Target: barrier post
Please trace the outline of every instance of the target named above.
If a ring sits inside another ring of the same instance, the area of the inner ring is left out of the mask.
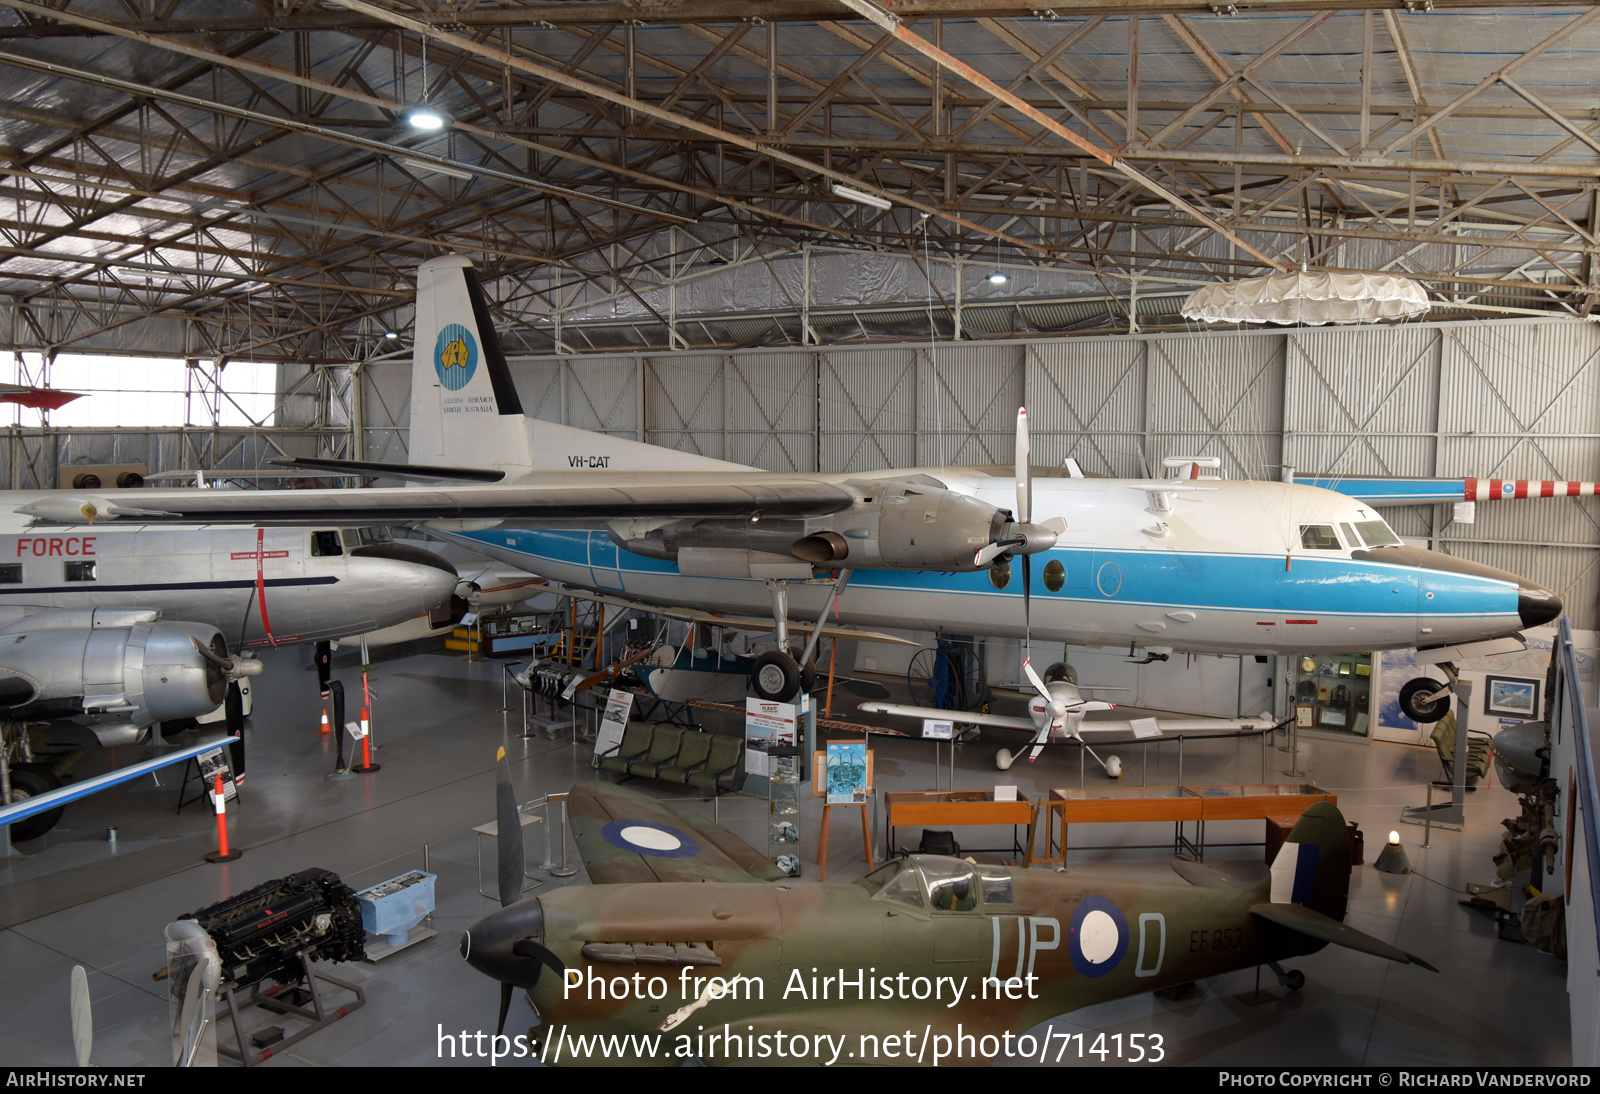
[[[330,780],[345,780],[353,777],[347,767],[344,749],[345,701],[343,682],[333,679],[328,685],[333,708],[333,723],[336,736],[336,769],[325,777]]]
[[[362,762],[350,768],[353,772],[365,774],[375,772],[382,766],[371,762],[371,752],[369,718],[369,708],[363,707],[360,723],[361,732]]]
[[[205,855],[206,861],[214,863],[232,861],[242,856],[242,851],[229,849],[226,818],[226,803],[223,776],[219,770],[215,775],[213,794],[218,833],[218,849]]]

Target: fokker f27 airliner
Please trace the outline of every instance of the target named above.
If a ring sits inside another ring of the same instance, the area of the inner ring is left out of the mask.
[[[650,604],[774,616],[781,647],[757,660],[753,674],[758,695],[792,696],[804,676],[783,638],[791,611],[816,619],[836,602],[840,623],[1022,637],[1026,631],[1051,642],[1124,647],[1158,657],[1174,652],[1278,654],[1421,647],[1443,663],[1462,655],[1520,648],[1519,630],[1555,619],[1562,605],[1550,590],[1505,571],[1402,544],[1375,509],[1331,491],[1283,482],[1013,477],[957,466],[846,473],[776,473],[525,417],[482,291],[466,258],[447,256],[425,262],[419,269],[408,465],[302,459],[306,468],[373,473],[447,485],[290,492],[141,491],[139,520],[417,521],[490,557],[570,585]],[[127,494],[61,494],[21,511],[47,522],[113,518]],[[1029,621],[1022,607],[1028,570],[1039,573]]]

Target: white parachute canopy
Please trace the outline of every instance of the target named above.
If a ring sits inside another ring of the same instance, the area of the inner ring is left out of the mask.
[[[1300,324],[1311,325],[1369,323],[1384,320],[1418,318],[1430,308],[1426,293],[1418,283],[1406,278],[1382,274],[1291,271],[1202,287],[1191,293],[1182,306],[1182,316],[1207,322]]]

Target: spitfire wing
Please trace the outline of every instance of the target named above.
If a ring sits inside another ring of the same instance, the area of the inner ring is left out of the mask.
[[[946,720],[1035,733],[1036,727],[1031,719],[974,712],[912,706],[872,701],[858,704],[858,709],[871,713],[880,713],[909,718]]]
[[[624,787],[596,781],[575,785],[567,802],[575,841],[593,884],[653,882],[755,882],[776,880],[784,876],[761,854],[727,830],[685,808],[671,806]]]

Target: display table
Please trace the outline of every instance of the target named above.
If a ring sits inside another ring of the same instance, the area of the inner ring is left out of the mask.
[[[1288,815],[1297,816],[1317,801],[1337,802],[1337,796],[1310,783],[1208,786],[1063,788],[1051,789],[1049,799],[1041,803],[1046,841],[1044,853],[1031,861],[1064,863],[1069,847],[1068,826],[1074,823],[1141,823],[1166,822],[1174,823],[1173,854],[1203,861],[1206,821],[1255,820]],[[1189,839],[1184,826],[1193,822],[1195,838]],[[1059,843],[1054,832],[1058,821],[1061,828]]]
[[[887,817],[886,855],[893,856],[896,851],[895,828],[901,825],[919,825],[924,827],[945,828],[997,825],[1012,825],[1012,845],[1007,848],[963,848],[964,852],[984,851],[1017,855],[1028,866],[1032,860],[1037,805],[1019,792],[1017,801],[995,801],[993,791],[910,791],[884,793]],[[1018,842],[1016,827],[1027,825],[1026,844]]]

